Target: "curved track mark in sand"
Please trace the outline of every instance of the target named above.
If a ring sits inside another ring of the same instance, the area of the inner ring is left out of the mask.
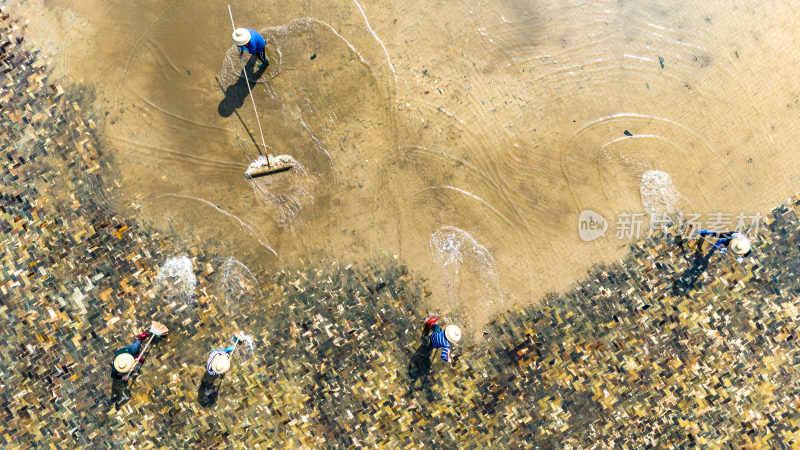
[[[142,41],[148,34],[151,28],[159,22],[173,5],[180,0],[175,0],[166,6],[164,10],[140,35],[130,50],[123,69],[120,80],[115,93],[114,103],[115,107],[118,105],[118,99],[127,70],[133,55]]]
[[[516,229],[513,222],[507,217],[494,207],[483,199],[469,192],[453,186],[443,185],[441,186],[433,186],[418,190],[417,193],[421,193],[425,191],[433,190],[438,189],[443,189],[452,190],[458,192],[474,199],[478,201],[484,205],[492,211],[498,216],[502,218],[506,223],[512,227],[512,229]]]
[[[211,202],[207,200],[191,196],[181,194],[167,193],[169,194],[164,194],[158,197],[159,198],[169,197],[193,200],[203,203],[213,208],[223,214],[236,220],[242,228],[246,229],[253,239],[257,241],[277,257],[279,256],[274,249],[259,238],[252,225],[235,215],[222,209]]]

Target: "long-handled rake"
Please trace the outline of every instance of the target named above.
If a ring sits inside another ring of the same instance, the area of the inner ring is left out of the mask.
[[[247,340],[245,338],[242,332],[236,332],[231,339],[231,341],[233,345],[233,349],[231,352],[230,358],[232,358],[236,350],[238,344]],[[221,391],[222,383],[224,382],[224,378],[221,380],[217,389]]]
[[[243,61],[241,61],[242,69],[255,114],[262,142],[264,160],[257,160],[249,166],[245,173],[246,177],[253,178],[272,174],[289,170],[293,167],[293,163],[294,159],[290,157],[280,157],[273,158],[274,162],[271,162],[265,141],[252,91],[250,85],[245,66]],[[230,6],[228,4],[228,9],[234,33],[236,29],[234,22]]]
[[[143,349],[139,354],[139,357],[136,358],[132,367],[130,371],[122,379],[127,381],[134,371],[140,359],[143,358],[150,344],[155,337],[159,337],[167,334],[169,330],[167,327],[160,323],[154,321],[151,323],[150,330],[151,335],[146,343]]]

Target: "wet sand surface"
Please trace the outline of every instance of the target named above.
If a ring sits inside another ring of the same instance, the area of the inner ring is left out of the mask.
[[[94,93],[105,147],[113,159],[113,200],[118,210],[142,218],[156,228],[261,267],[274,268],[315,254],[348,261],[381,255],[399,255],[412,270],[434,281],[432,308],[484,321],[512,305],[536,302],[545,292],[563,290],[593,264],[618,260],[636,239],[616,239],[613,220],[622,212],[647,212],[640,189],[646,171],[666,172],[679,195],[664,212],[762,214],[796,190],[800,161],[794,150],[798,94],[792,82],[799,55],[790,50],[797,37],[788,2],[764,7],[760,3],[676,2],[667,6],[639,1],[569,2],[390,2],[380,6],[351,2],[238,2],[232,6],[237,25],[260,29],[267,39],[271,65],[260,74],[249,60],[255,101],[271,153],[294,155],[304,170],[256,182],[246,182],[241,172],[258,156],[261,139],[230,37],[231,26],[225,3],[59,1],[22,3],[20,9],[32,23],[29,40],[54,58],[56,73]],[[588,244],[578,237],[577,219],[583,209],[595,210],[612,223],[606,236]],[[433,243],[449,229],[454,231],[443,245]]]
[[[674,446],[792,447],[798,442],[800,367],[797,362],[800,199],[779,203],[753,237],[754,253],[740,264],[702,241],[680,239],[676,226],[635,243],[621,263],[584,272],[564,295],[549,295],[536,304],[511,307],[512,297],[472,311],[506,310],[490,318],[451,317],[470,331],[455,348],[456,363],[450,367],[437,358],[419,332],[425,311],[435,302],[458,311],[472,293],[518,293],[530,288],[509,282],[507,254],[524,253],[509,240],[490,241],[464,223],[480,224],[468,199],[491,211],[479,229],[496,232],[522,220],[496,198],[468,186],[466,171],[499,189],[514,180],[483,160],[478,146],[454,160],[451,152],[437,153],[423,130],[416,148],[431,159],[384,159],[386,185],[374,192],[369,177],[346,183],[338,168],[361,164],[343,158],[328,140],[335,131],[345,145],[355,140],[384,145],[392,136],[374,137],[338,115],[322,133],[313,103],[284,109],[289,94],[272,91],[273,109],[293,118],[273,123],[290,131],[300,124],[299,144],[312,135],[313,150],[296,153],[305,166],[289,179],[271,178],[247,191],[258,205],[271,204],[275,229],[308,246],[302,260],[260,233],[255,216],[237,215],[225,191],[204,191],[208,199],[191,190],[155,191],[165,168],[185,167],[187,155],[164,150],[136,154],[128,163],[149,164],[135,184],[107,132],[137,107],[104,116],[103,101],[112,101],[101,84],[72,85],[64,71],[83,67],[36,47],[22,25],[0,4],[0,145],[4,150],[0,212],[0,353],[5,381],[0,385],[0,439],[7,447],[194,446],[354,447],[589,446],[617,447]],[[708,186],[697,180],[695,192],[682,184],[687,173],[636,162],[649,152],[659,162],[663,152],[616,147],[649,140],[634,125],[664,123],[635,116],[615,116],[577,128],[573,142],[609,141],[591,157],[599,164],[590,171],[576,162],[581,152],[566,153],[563,178],[572,199],[605,198],[609,205],[628,201],[649,212],[694,207],[690,200]],[[430,214],[414,209],[361,211],[374,224],[397,222],[398,244],[380,239],[392,233],[381,228],[355,229],[334,244],[311,246],[324,224],[362,223],[352,216],[314,216],[317,206],[335,214],[348,204],[325,190],[339,185],[386,209],[385,193],[404,192],[395,178],[411,179],[407,172],[419,173],[420,195]],[[153,346],[139,376],[126,385],[108,380],[112,353],[142,331],[151,317],[168,324],[172,332]],[[254,349],[241,345],[224,380],[203,377],[206,352],[225,345],[236,329],[253,335]],[[151,139],[157,123],[139,106],[137,138]],[[233,224],[183,231],[185,217],[214,223],[224,217]],[[576,181],[602,175],[607,190],[595,194]],[[317,21],[299,21],[303,42],[316,42]],[[83,24],[78,13],[66,8],[54,27]],[[195,165],[225,167],[215,155],[191,155]],[[405,238],[436,221],[427,238],[414,245]],[[354,118],[383,125],[382,109],[372,113]],[[353,76],[336,79],[337,86],[356,92]],[[621,121],[631,136],[615,137],[611,124]],[[230,132],[233,146],[250,138],[234,127]],[[242,167],[257,151],[241,144]],[[439,158],[453,162],[452,173],[436,169]],[[351,36],[347,48],[370,60]],[[374,69],[375,86],[391,75]],[[364,9],[378,36],[382,26]],[[402,250],[396,257],[383,252],[395,245]],[[403,262],[431,264],[429,272]],[[399,57],[390,52],[401,81]],[[780,185],[777,168],[768,180]],[[155,19],[143,13],[129,20]],[[462,133],[455,125],[441,133]],[[684,141],[675,131],[670,144]]]

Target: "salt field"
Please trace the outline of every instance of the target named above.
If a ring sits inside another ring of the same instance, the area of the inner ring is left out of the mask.
[[[460,1],[452,2],[234,2],[197,2],[0,1],[0,140],[4,152],[0,214],[0,286],[2,443],[8,447],[226,446],[235,447],[486,447],[797,446],[800,375],[796,349],[800,212],[794,78],[796,33],[792,3],[709,3]],[[268,66],[246,52],[240,63],[230,20],[263,35]],[[422,325],[432,315],[464,332],[452,340],[449,364]],[[137,337],[136,368],[131,379],[112,379],[116,353]],[[292,168],[252,179],[244,171],[270,163]],[[231,367],[211,375],[212,351],[225,351]],[[162,336],[151,320],[169,327]]]

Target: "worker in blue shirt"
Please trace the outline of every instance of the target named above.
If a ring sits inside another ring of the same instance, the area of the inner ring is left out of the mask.
[[[425,323],[425,332],[431,331],[430,341],[433,348],[436,349],[441,348],[441,359],[452,364],[453,360],[450,356],[451,348],[451,344],[455,344],[461,339],[461,330],[455,325],[447,325],[444,330],[437,324],[438,317],[433,316]]]
[[[259,69],[270,64],[265,52],[266,43],[264,37],[254,30],[245,28],[237,28],[233,33],[232,37],[235,44],[240,50],[239,56],[241,59],[245,49],[252,55],[256,55],[260,62],[258,65]]]
[[[222,375],[228,371],[230,367],[230,360],[235,347],[231,346],[218,350],[212,350],[207,361],[207,372],[211,377],[215,376]]]
[[[140,357],[141,341],[151,336],[151,332],[145,332],[138,335],[133,343],[119,350],[114,354],[114,358],[111,367],[111,378],[118,380],[123,380],[127,381],[128,377],[137,357],[140,363],[144,363],[144,357]]]
[[[699,234],[701,238],[712,237],[718,238],[714,245],[714,247],[719,250],[721,254],[725,254],[729,247],[736,256],[736,260],[741,263],[744,257],[748,256],[752,253],[751,248],[751,244],[749,240],[744,234],[735,231],[725,232],[716,232],[705,230],[700,230]]]

